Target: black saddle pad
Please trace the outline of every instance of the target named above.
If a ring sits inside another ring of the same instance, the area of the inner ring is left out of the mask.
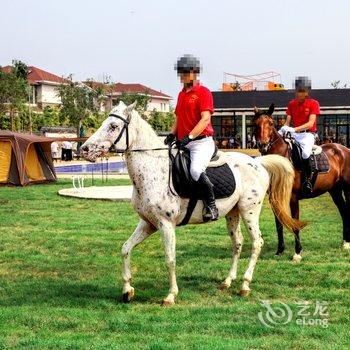
[[[196,192],[196,184],[190,174],[190,157],[188,151],[179,151],[175,156],[172,162],[172,179],[174,188],[178,195],[183,198],[200,198]],[[230,168],[227,163],[217,167],[208,167],[206,170],[207,175],[214,186],[213,188],[216,199],[225,198],[232,195],[236,187],[235,179],[231,169]]]
[[[329,161],[327,156],[325,152],[323,150],[321,153],[315,156],[313,155],[311,156],[311,160],[313,164],[314,169],[316,169],[318,173],[327,173],[330,169]],[[290,157],[295,168],[300,171],[303,171],[302,155],[302,151],[300,145],[294,140],[292,140],[292,148],[290,151]]]

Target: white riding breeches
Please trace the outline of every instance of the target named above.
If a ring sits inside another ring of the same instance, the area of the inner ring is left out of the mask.
[[[215,149],[215,145],[214,141],[212,137],[208,137],[201,139],[192,141],[185,146],[190,150],[190,158],[191,162],[190,167],[190,172],[193,180],[198,181],[200,176],[206,169],[209,164],[212,157]]]
[[[293,133],[292,136],[300,145],[302,150],[302,158],[305,159],[309,158],[312,152],[312,147],[314,146],[315,142],[315,137],[313,133],[307,132],[303,132],[305,133]]]

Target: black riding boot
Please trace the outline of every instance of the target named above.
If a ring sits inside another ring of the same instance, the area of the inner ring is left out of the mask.
[[[305,176],[305,178],[302,186],[302,190],[304,197],[309,198],[312,196],[313,190],[313,186],[311,180],[312,179],[314,170],[313,169],[313,164],[311,160],[311,157],[308,158],[303,160],[303,165]]]
[[[203,215],[203,221],[206,222],[212,220],[217,220],[218,218],[218,210],[215,203],[215,198],[213,189],[213,185],[205,172],[203,172],[200,177],[198,181],[199,188],[200,192],[200,196],[202,199],[204,204]]]

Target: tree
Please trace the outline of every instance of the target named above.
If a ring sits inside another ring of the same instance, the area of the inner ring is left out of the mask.
[[[117,98],[117,102],[122,101],[127,105],[129,105],[136,101],[137,101],[136,109],[139,113],[144,119],[147,119],[145,113],[147,109],[148,104],[152,98],[147,94],[127,93],[123,93]]]
[[[70,75],[65,82],[59,85],[57,89],[62,103],[60,111],[61,117],[61,121],[66,120],[71,125],[76,127],[77,131],[77,135],[79,135],[82,126],[85,120],[92,114],[98,114],[99,110],[99,105],[100,93],[87,85],[79,83],[74,83],[72,79],[72,75]]]
[[[162,112],[154,111],[150,113],[150,118],[149,116],[148,122],[152,127],[154,130],[159,131],[170,131],[172,126],[173,126],[175,119],[175,114],[172,112]]]
[[[6,73],[0,70],[0,124],[1,128],[11,128],[12,132],[16,130],[16,124],[15,117],[18,117],[19,111],[23,109],[27,100],[29,84],[27,80],[28,68],[25,63],[18,61],[13,61],[13,66],[10,73]]]

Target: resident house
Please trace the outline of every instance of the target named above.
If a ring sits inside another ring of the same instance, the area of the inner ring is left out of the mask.
[[[162,92],[138,83],[133,84],[125,83],[105,84],[97,82],[90,81],[86,81],[83,83],[93,88],[102,87],[106,96],[105,102],[101,109],[107,110],[111,109],[118,101],[118,97],[120,97],[123,93],[128,94],[133,94],[148,95],[150,98],[147,108],[146,112],[158,111],[161,112],[169,112],[170,108],[170,103],[171,97],[167,95]]]
[[[38,68],[34,66],[29,66],[28,77],[28,81],[31,87],[30,100],[31,104],[35,107],[40,110],[47,106],[58,106],[61,104],[61,100],[57,92],[57,86],[66,81],[63,78]],[[9,73],[13,67],[10,66],[1,67],[3,71]]]

